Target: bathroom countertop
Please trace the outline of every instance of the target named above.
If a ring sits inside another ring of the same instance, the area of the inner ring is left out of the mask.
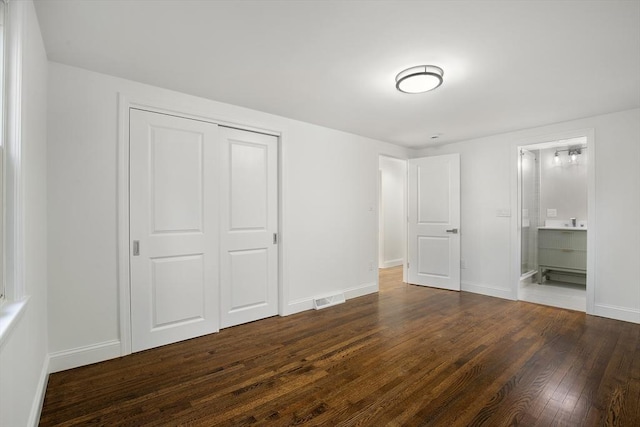
[[[587,231],[587,227],[571,227],[551,226],[544,226],[542,227],[538,227],[539,230],[565,230],[570,231],[568,230],[575,231]]]

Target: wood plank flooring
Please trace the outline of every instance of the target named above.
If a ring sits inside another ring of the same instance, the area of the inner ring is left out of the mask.
[[[391,426],[500,426],[504,425],[545,426],[640,426],[640,325],[595,317],[576,312],[526,303],[402,284],[400,267],[381,271],[380,293],[359,298],[319,311],[310,311],[282,318],[275,317],[227,329],[215,334],[52,375],[49,380],[40,425],[170,426],[177,425],[210,426],[270,425]]]

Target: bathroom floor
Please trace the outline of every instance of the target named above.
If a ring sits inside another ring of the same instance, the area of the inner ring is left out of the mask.
[[[547,281],[543,284],[539,284],[534,280],[529,279],[521,280],[519,290],[518,299],[524,301],[585,312],[586,310],[586,290],[584,285],[578,285],[569,283],[552,281]]]

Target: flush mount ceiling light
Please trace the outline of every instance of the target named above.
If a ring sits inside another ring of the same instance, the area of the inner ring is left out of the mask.
[[[422,65],[409,68],[399,73],[396,77],[396,87],[400,92],[415,94],[430,91],[441,85],[443,81],[443,70],[439,67],[431,65]]]

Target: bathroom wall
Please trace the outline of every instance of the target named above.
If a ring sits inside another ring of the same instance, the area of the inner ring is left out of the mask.
[[[582,154],[578,156],[576,162],[570,162],[567,152],[559,152],[560,163],[554,162],[555,148],[540,150],[541,184],[540,209],[542,224],[546,220],[567,220],[574,217],[579,221],[587,221],[587,175],[588,149],[582,150]],[[547,209],[556,209],[556,217],[548,216]]]

